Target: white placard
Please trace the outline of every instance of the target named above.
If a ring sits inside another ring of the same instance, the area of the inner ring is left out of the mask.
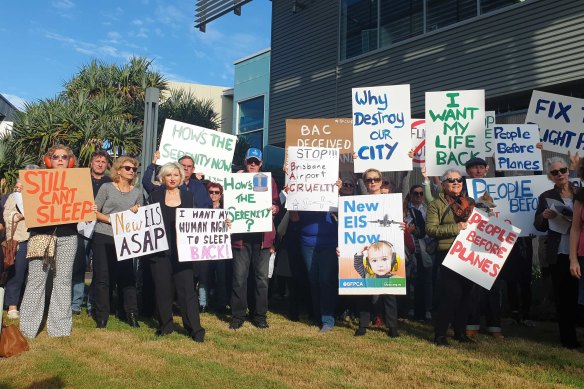
[[[490,290],[498,276],[508,256],[520,233],[520,229],[496,217],[490,217],[484,212],[475,208],[469,219],[467,228],[461,231],[453,243],[442,264],[486,289]]]
[[[222,182],[225,175],[230,173],[237,137],[232,135],[209,129],[177,121],[166,119],[163,130],[159,149],[160,151],[160,157],[157,161],[158,166],[170,162],[176,162],[180,157],[187,155],[193,158],[196,172],[205,174],[205,178],[214,182]]]
[[[230,232],[226,222],[228,215],[227,210],[219,209],[177,208],[176,225],[178,258],[180,262],[207,260],[218,260],[232,258],[231,243]]]
[[[484,90],[425,92],[426,114],[426,132],[427,136],[426,151],[426,167],[428,176],[441,176],[447,169],[454,168],[464,171],[465,163],[475,157],[486,158],[485,121],[485,103]]]
[[[537,124],[544,149],[564,154],[568,154],[569,151],[574,154],[579,151],[581,156],[584,149],[584,99],[577,98],[534,90],[532,96],[525,122]]]
[[[288,189],[288,196],[286,204],[287,209],[306,211],[336,211],[338,206],[338,189],[336,182],[339,177],[339,150],[330,148],[287,147],[288,165],[286,174]]]
[[[96,221],[84,221],[77,223],[77,229],[78,233],[88,239],[92,239],[96,223]]]
[[[158,203],[140,207],[136,214],[129,210],[127,211],[110,214],[110,222],[112,227],[117,257],[118,261],[135,258],[169,249],[169,245],[161,213],[160,205]]]
[[[494,156],[494,149],[493,142],[494,136],[493,131],[496,121],[496,111],[485,111],[485,151],[487,156]]]
[[[412,147],[414,151],[413,166],[418,167],[425,166],[425,148],[426,142],[425,119],[416,119],[412,118],[411,131]]]
[[[506,125],[495,125],[494,129],[495,143],[495,167],[497,171],[542,171],[543,169],[541,150],[535,146],[539,141],[539,133],[537,125],[533,124],[508,124]]]
[[[241,173],[231,174],[225,177],[224,182],[224,206],[229,214],[229,218],[232,222],[231,233],[265,232],[272,230],[272,184],[271,173],[267,172],[261,172],[259,173]]]
[[[516,226],[521,229],[521,236],[538,235],[546,235],[535,229],[534,224],[535,212],[537,208],[539,195],[545,191],[553,188],[553,183],[545,176],[537,175],[531,176],[503,177],[489,178],[467,179],[466,182],[469,196],[473,198],[477,202],[487,203],[492,202],[497,206],[492,209],[496,216],[511,224]],[[486,192],[492,199],[484,199]]]
[[[369,168],[375,168],[381,171],[397,171],[412,170],[412,160],[408,157],[408,153],[411,148],[410,124],[411,120],[410,105],[410,85],[396,85],[392,86],[385,86],[352,88],[353,132],[353,145],[357,158],[354,162],[354,171],[358,173],[363,172]]]

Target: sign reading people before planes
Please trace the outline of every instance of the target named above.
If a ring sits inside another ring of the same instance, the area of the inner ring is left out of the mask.
[[[509,124],[505,125],[495,125],[494,129],[495,143],[495,167],[497,171],[512,171],[516,170],[525,171],[542,171],[542,152],[535,146],[539,141],[539,130],[537,125],[533,124]]]
[[[178,260],[181,262],[207,260],[219,260],[232,258],[231,243],[231,236],[226,221],[228,217],[228,211],[221,209],[207,209],[185,208],[178,208],[176,218]]]
[[[192,157],[196,172],[205,174],[205,178],[215,182],[222,182],[225,175],[230,173],[237,137],[232,135],[209,129],[173,120],[167,119],[166,118],[160,142],[160,157],[156,162],[159,166],[169,162],[175,162],[180,158],[185,155]]]
[[[584,148],[584,99],[577,98],[534,90],[531,99],[525,122],[539,125],[539,133],[544,149],[564,154],[580,152],[581,155]]]
[[[243,233],[264,232],[272,230],[272,192],[271,173],[267,172],[260,172],[258,173],[237,173],[227,175],[224,180],[224,207],[228,212],[228,218],[232,221],[230,233]]]
[[[292,147],[288,147],[288,168],[286,174],[288,189],[288,196],[286,202],[286,208],[290,210],[311,211],[336,211],[338,206],[338,189],[336,182],[339,176],[339,150],[331,148]]]
[[[440,176],[447,170],[451,168],[464,169],[465,163],[475,157],[486,158],[485,123],[485,97],[484,90],[465,90],[457,91],[425,92],[426,116],[426,132],[427,136],[426,151],[426,167],[428,176]]]
[[[20,181],[24,184],[22,194],[25,220],[28,228],[35,227],[57,225],[95,220],[95,213],[92,209],[94,201],[89,168],[69,168],[67,169],[53,169],[19,170]]]
[[[352,88],[353,136],[354,152],[358,155],[354,162],[354,173],[361,173],[370,168],[375,168],[381,171],[403,171],[412,170],[412,159],[407,156],[411,147],[411,133],[410,125],[411,121],[410,104],[410,85],[396,85],[390,86]]]
[[[520,233],[520,229],[496,217],[490,217],[484,212],[475,208],[468,220],[468,225],[466,229],[460,231],[444,260],[443,265],[486,289],[490,290],[498,276],[508,256]]]
[[[150,205],[142,206],[138,208],[138,212],[134,213],[131,210],[110,214],[110,223],[112,227],[115,246],[118,261],[135,258],[162,251],[168,250],[169,246],[161,212],[160,205],[157,203]]]
[[[425,120],[423,119],[416,119],[412,118],[411,131],[412,147],[414,151],[413,166],[418,167],[424,166],[425,162],[425,147],[426,143]]]
[[[474,199],[476,203],[481,203],[493,211],[497,217],[510,224],[517,226],[522,231],[520,236],[539,235],[546,235],[536,229],[533,225],[534,215],[538,205],[538,197],[546,190],[553,188],[553,184],[545,175],[533,175],[531,176],[502,177],[467,179],[466,182],[468,191],[468,195]]]
[[[339,205],[339,291],[339,295],[368,295],[389,294],[406,295],[405,260],[404,233],[400,226],[403,219],[402,200],[401,194],[388,194],[352,196],[341,197]]]

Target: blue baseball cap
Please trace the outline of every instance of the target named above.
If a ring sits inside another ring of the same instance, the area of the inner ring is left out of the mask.
[[[255,158],[262,162],[262,151],[257,148],[249,148],[246,153],[245,158],[246,161],[251,158]]]

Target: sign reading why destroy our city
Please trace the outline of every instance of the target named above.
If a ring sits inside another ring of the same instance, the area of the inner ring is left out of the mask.
[[[34,227],[56,225],[96,220],[95,213],[92,209],[94,200],[89,168],[69,168],[67,169],[54,169],[20,170],[19,174],[20,180],[23,184],[23,197],[24,214],[28,228]]]
[[[542,152],[535,146],[539,141],[539,133],[538,126],[534,124],[509,124],[505,125],[495,125],[494,129],[495,141],[496,145],[495,150],[495,167],[497,171],[510,171],[514,170],[533,171],[542,171]]]
[[[112,227],[117,257],[118,261],[135,258],[162,251],[168,250],[169,245],[161,213],[160,204],[155,204],[139,207],[137,213],[132,212],[131,210],[110,214],[110,222]]]
[[[176,218],[177,245],[179,262],[207,260],[218,260],[232,258],[231,243],[230,232],[226,222],[228,218],[228,211],[221,209],[208,209],[178,208]]]
[[[538,235],[544,235],[544,233],[537,231],[533,225],[535,212],[538,205],[538,196],[545,191],[553,187],[553,183],[545,176],[538,175],[527,176],[487,178],[467,179],[468,196],[474,199],[476,203],[481,203],[489,207],[494,212],[496,216],[508,223],[517,226],[521,231],[521,236]]]
[[[288,195],[285,208],[292,210],[311,211],[336,211],[338,204],[338,189],[336,182],[339,176],[339,149],[327,148],[293,147],[288,147],[288,168],[286,173],[288,189]]]
[[[389,294],[406,295],[405,260],[404,233],[400,226],[403,219],[403,215],[401,194],[383,194],[375,195],[349,196],[340,198],[338,218],[339,228],[338,238],[339,244],[339,295],[368,295]]]
[[[460,231],[444,260],[442,264],[486,289],[490,290],[498,276],[508,256],[520,233],[520,229],[496,217],[490,217],[484,212],[475,208],[469,218],[467,228]]]
[[[222,182],[224,176],[231,172],[231,167],[237,138],[236,136],[205,128],[173,120],[167,119],[166,118],[160,142],[160,157],[157,162],[158,166],[170,162],[175,162],[184,155],[188,155],[193,159],[196,172],[205,174],[205,177],[211,181],[218,182]]]
[[[228,212],[228,217],[231,221],[231,233],[265,232],[272,230],[272,190],[271,173],[267,172],[260,172],[258,173],[241,173],[231,174],[225,177],[224,182],[224,207]]]
[[[381,171],[401,171],[412,170],[412,160],[408,157],[408,153],[411,148],[411,136],[410,89],[410,85],[397,85],[393,86],[387,86],[352,88],[353,134],[354,151],[358,157],[354,162],[354,173],[361,173],[370,168],[375,168]]]
[[[427,136],[426,149],[426,162],[427,174],[431,176],[441,176],[447,169],[456,168],[463,170],[466,162],[475,157],[486,158],[484,91],[485,90],[468,90],[466,91],[454,91],[426,92],[425,96],[426,112],[426,132]]]
[[[525,122],[538,124],[540,137],[544,145],[544,149],[564,154],[580,152],[581,155],[584,148],[584,99],[571,97],[534,90],[533,92]]]

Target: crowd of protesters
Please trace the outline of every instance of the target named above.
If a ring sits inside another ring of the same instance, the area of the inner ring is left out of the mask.
[[[152,317],[159,321],[155,336],[164,336],[177,330],[173,321],[174,304],[179,308],[186,333],[196,342],[204,342],[206,330],[201,326],[200,313],[214,312],[229,321],[229,329],[238,330],[248,320],[259,329],[268,328],[268,305],[271,295],[287,296],[290,320],[299,320],[301,310],[306,310],[312,323],[323,333],[332,332],[336,321],[359,317],[354,336],[363,336],[371,326],[386,326],[389,338],[398,337],[398,317],[434,322],[434,344],[448,346],[448,329],[453,328],[453,339],[461,343],[475,342],[484,315],[486,333],[495,338],[503,338],[501,319],[502,290],[506,289],[512,318],[518,325],[536,326],[531,317],[533,237],[520,238],[512,250],[499,278],[488,291],[459,274],[441,265],[456,236],[468,226],[468,219],[475,207],[485,207],[468,196],[464,178],[485,178],[488,173],[487,161],[475,157],[466,164],[466,174],[455,169],[448,170],[440,177],[424,177],[423,185],[409,185],[409,173],[403,175],[400,189],[377,169],[369,169],[360,175],[348,174],[336,182],[341,196],[404,192],[403,224],[406,258],[407,293],[404,298],[386,294],[371,296],[338,296],[338,215],[333,212],[285,211],[276,182],[272,178],[272,231],[259,233],[233,234],[232,239],[233,260],[178,262],[175,227],[176,208],[223,208],[223,188],[221,184],[207,181],[195,171],[194,160],[187,156],[161,167],[155,180],[158,151],[144,173],[141,187],[137,182],[138,160],[123,155],[112,162],[107,152],[98,149],[91,157],[89,165],[97,220],[93,237],[89,239],[78,234],[76,224],[29,228],[14,193],[3,198],[4,233],[19,242],[15,263],[7,272],[5,305],[8,319],[20,319],[20,331],[28,338],[37,337],[48,304],[46,326],[49,336],[70,336],[73,316],[81,314],[83,301],[99,329],[106,329],[110,315],[116,315],[131,327],[137,328],[141,319]],[[584,263],[584,192],[572,186],[568,178],[572,170],[584,181],[584,163],[570,157],[570,167],[562,158],[553,157],[546,162],[545,172],[555,187],[542,194],[533,217],[534,227],[547,235],[540,243],[545,246],[543,258],[549,267],[561,345],[567,348],[577,348],[578,303],[584,304],[584,283],[581,270]],[[117,261],[109,215],[121,211],[136,211],[146,203],[159,203],[169,243],[169,250],[132,260]],[[57,236],[55,261],[26,260],[28,238],[44,232]],[[55,145],[45,152],[44,168],[65,169],[77,166],[75,156],[66,145]],[[549,220],[559,216],[545,204],[548,198],[557,200],[573,211],[572,229],[561,235],[549,228]],[[243,172],[258,173],[263,165],[262,151],[251,147],[245,155]],[[385,247],[372,245],[368,249],[380,257],[378,266],[389,266]],[[91,284],[86,286],[85,271],[93,268]],[[270,263],[275,259],[274,277],[270,280]],[[23,169],[37,169],[36,165],[28,165]],[[19,182],[14,192],[23,190]],[[51,301],[44,301],[49,292]]]

